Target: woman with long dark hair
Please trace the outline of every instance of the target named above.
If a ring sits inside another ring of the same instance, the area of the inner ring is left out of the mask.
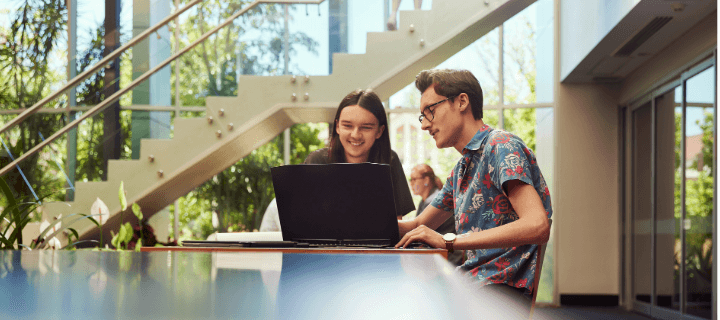
[[[372,90],[362,90],[358,89],[347,95],[341,102],[338,108],[333,125],[330,146],[313,152],[306,157],[305,164],[352,163],[361,163],[366,162],[387,164],[391,166],[396,212],[398,218],[415,209],[402,166],[396,153],[391,150],[385,110],[379,97]]]

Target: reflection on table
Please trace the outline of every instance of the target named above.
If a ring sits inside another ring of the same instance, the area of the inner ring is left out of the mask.
[[[269,252],[99,252],[83,251],[0,251],[0,318],[55,318],[59,317],[118,318],[233,318],[256,319],[465,319],[492,316],[502,307],[492,296],[480,296],[475,287],[458,274],[446,260],[438,255],[404,254],[312,254]]]
[[[316,254],[320,253],[329,254],[438,254],[447,259],[447,250],[435,248],[410,248],[406,249],[384,248],[343,247],[316,247],[308,248],[294,247],[280,248],[258,247],[195,247],[170,246],[166,247],[142,247],[141,252],[159,252],[174,251],[197,252],[264,252],[287,253],[311,253]]]

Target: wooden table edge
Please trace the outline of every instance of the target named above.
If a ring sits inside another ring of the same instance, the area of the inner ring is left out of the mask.
[[[193,247],[171,246],[163,247],[142,247],[140,252],[156,252],[171,251],[194,252],[271,252],[292,253],[331,254],[439,254],[447,260],[447,250],[434,248],[424,249],[387,249],[365,248],[266,248],[244,247]]]

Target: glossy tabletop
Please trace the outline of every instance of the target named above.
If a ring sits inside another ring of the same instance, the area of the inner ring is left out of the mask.
[[[270,252],[101,252],[85,250],[73,251],[37,251],[0,251],[0,318],[54,319],[59,318],[132,318],[156,319],[173,318],[310,319],[465,319],[494,318],[502,307],[492,295],[483,295],[440,255],[406,254],[313,254]]]
[[[372,248],[350,247],[324,247],[302,248],[297,247],[283,248],[240,247],[194,247],[172,246],[166,246],[164,247],[142,247],[140,251],[145,252],[179,251],[192,252],[267,252],[290,253],[334,254],[437,254],[447,259],[447,249],[427,248],[397,249],[391,248]]]

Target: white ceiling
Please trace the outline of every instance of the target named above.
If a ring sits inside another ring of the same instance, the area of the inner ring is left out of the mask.
[[[717,4],[715,0],[643,0],[638,3],[591,51],[561,82],[568,83],[618,82],[642,64],[689,30],[694,25],[710,14],[716,14]],[[651,36],[627,57],[613,55],[654,19],[659,17],[669,17],[673,18]]]

